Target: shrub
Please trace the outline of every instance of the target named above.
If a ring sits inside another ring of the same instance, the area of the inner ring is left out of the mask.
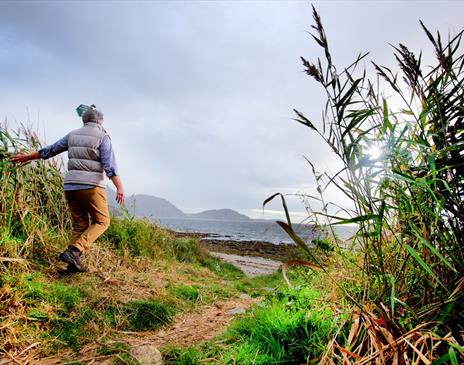
[[[198,240],[193,238],[184,237],[175,239],[173,243],[172,248],[174,255],[178,261],[190,263],[197,262],[202,259],[206,258],[208,255],[207,251],[200,246]]]
[[[158,258],[167,256],[171,242],[173,241],[173,237],[168,232],[147,219],[138,219],[127,216],[123,218],[112,217],[111,224],[102,237],[105,240],[112,244],[116,248],[122,251],[127,250],[132,254],[146,256],[152,258]]]

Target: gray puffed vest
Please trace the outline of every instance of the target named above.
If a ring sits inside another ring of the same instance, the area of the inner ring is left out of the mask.
[[[70,132],[68,143],[68,171],[64,180],[64,184],[81,184],[105,187],[104,174],[103,168],[101,162],[99,149],[103,138],[107,133],[100,124],[90,122],[85,124],[82,128]]]

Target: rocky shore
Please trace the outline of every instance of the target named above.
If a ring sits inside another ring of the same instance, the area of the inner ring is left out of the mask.
[[[239,241],[216,239],[208,237],[208,234],[202,233],[180,232],[170,231],[175,235],[179,237],[191,237],[199,239],[203,246],[210,251],[243,256],[260,257],[282,261],[295,257],[296,246],[291,244],[276,244],[260,241]]]

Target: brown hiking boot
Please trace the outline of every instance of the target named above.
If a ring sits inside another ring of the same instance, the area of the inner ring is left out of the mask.
[[[81,253],[81,251],[76,248],[72,246],[71,246],[59,255],[59,259],[64,262],[68,264],[68,271],[73,272],[84,272],[87,270],[86,269],[80,257]]]

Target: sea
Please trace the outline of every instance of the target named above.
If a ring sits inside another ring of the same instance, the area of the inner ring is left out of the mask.
[[[156,220],[162,226],[178,232],[199,233],[207,234],[205,238],[209,239],[233,241],[252,241],[267,242],[275,244],[283,244],[294,243],[285,232],[275,221],[269,220],[245,220],[241,221],[235,220],[204,219],[190,218],[160,218]],[[308,243],[321,236],[321,232],[311,225],[303,224],[293,224],[293,228],[298,235]],[[336,229],[337,236],[344,240],[348,240],[354,232],[354,227],[341,227]]]

